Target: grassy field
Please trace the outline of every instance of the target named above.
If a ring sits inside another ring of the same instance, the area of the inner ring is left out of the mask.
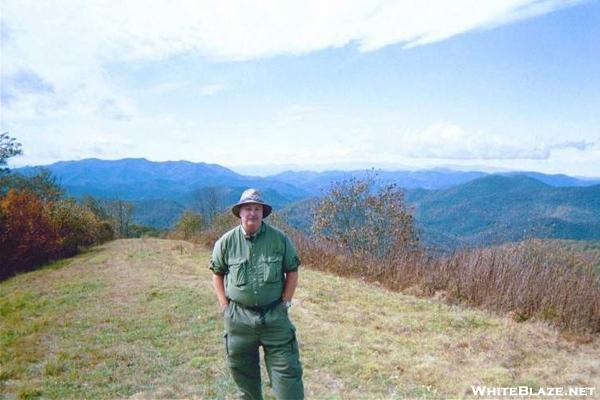
[[[154,239],[132,239],[115,241],[34,272],[18,276],[0,284],[0,396],[4,398],[191,398],[214,399],[235,397],[235,388],[226,368],[222,340],[223,327],[210,283],[211,273],[207,267],[209,252],[201,247],[183,242]],[[600,342],[595,337],[565,337],[543,324],[531,322],[518,323],[504,317],[384,290],[375,285],[304,269],[291,315],[297,327],[308,399],[472,398],[471,385],[548,387],[553,386],[583,386],[600,388]],[[266,398],[273,398],[270,388],[265,388]]]

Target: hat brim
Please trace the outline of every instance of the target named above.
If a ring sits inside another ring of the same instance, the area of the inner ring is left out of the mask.
[[[240,218],[239,211],[242,205],[247,204],[258,204],[262,206],[263,206],[263,214],[262,218],[266,218],[270,215],[272,211],[272,207],[266,203],[262,203],[254,201],[246,201],[244,202],[240,202],[232,206],[232,212],[236,217]]]

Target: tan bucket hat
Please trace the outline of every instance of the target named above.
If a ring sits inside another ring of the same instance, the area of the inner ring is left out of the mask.
[[[239,211],[240,207],[245,204],[259,204],[263,206],[263,218],[266,218],[272,212],[272,207],[264,201],[259,191],[253,188],[249,188],[243,192],[238,203],[232,206],[232,212],[236,217],[240,218]]]

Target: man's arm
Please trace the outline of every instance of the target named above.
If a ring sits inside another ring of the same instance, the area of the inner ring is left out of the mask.
[[[214,273],[212,279],[213,285],[220,307],[221,312],[223,312],[229,303],[227,298],[225,294],[224,280],[224,276],[219,274]]]
[[[284,302],[291,301],[298,283],[298,270],[289,272],[285,273],[285,278],[284,289],[282,295],[282,299]]]

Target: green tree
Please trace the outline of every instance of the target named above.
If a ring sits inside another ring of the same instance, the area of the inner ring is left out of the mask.
[[[63,197],[65,193],[64,190],[57,181],[56,177],[48,170],[44,168],[37,168],[36,174],[31,176],[27,176],[17,173],[13,173],[0,176],[0,196],[5,196],[9,189],[15,189],[19,191],[27,191],[35,194],[42,202],[57,201]]]
[[[182,233],[185,240],[189,239],[195,235],[201,232],[204,227],[204,221],[202,216],[193,212],[187,209],[182,215],[176,225],[176,231]]]
[[[417,246],[418,238],[414,229],[413,217],[405,202],[402,190],[395,184],[386,185],[376,189],[374,176],[361,179],[355,178],[335,183],[321,200],[314,213],[313,220],[313,232],[320,238],[333,243],[342,249],[349,252],[353,257],[360,259],[368,258],[383,259],[390,257],[400,251],[406,251]]]
[[[17,142],[15,138],[11,138],[8,134],[8,132],[0,133],[0,174],[6,173],[10,170],[6,167],[8,159],[14,156],[22,154],[21,144]]]

